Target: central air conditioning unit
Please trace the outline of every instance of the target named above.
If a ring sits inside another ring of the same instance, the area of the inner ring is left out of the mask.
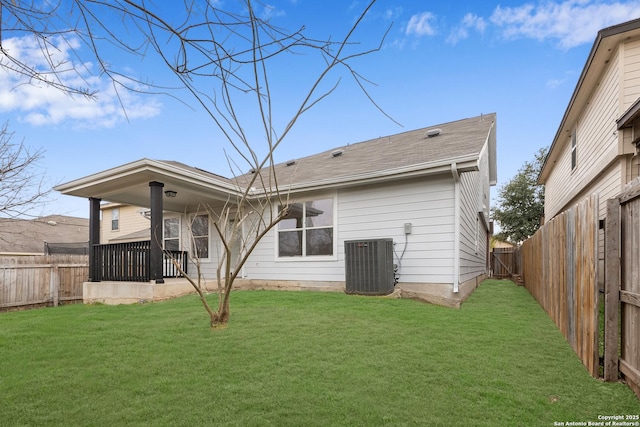
[[[395,277],[393,258],[393,240],[390,238],[380,239],[345,241],[345,281],[347,294],[370,295],[388,295],[394,291]]]

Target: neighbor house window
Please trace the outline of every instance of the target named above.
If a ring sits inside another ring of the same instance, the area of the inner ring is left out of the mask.
[[[287,257],[330,256],[334,254],[333,199],[320,199],[301,203],[294,203],[289,206],[288,214],[278,225],[278,257]]]
[[[176,217],[177,218],[164,218],[164,225],[163,236],[164,248],[165,250],[178,251],[180,250],[180,218]]]
[[[209,258],[209,220],[207,215],[198,215],[193,218],[191,228],[192,238],[195,246],[194,251],[196,256],[201,259]]]
[[[575,170],[577,163],[577,142],[576,131],[575,128],[571,135],[571,170]]]
[[[115,231],[119,230],[119,208],[113,208],[111,211],[111,231]]]

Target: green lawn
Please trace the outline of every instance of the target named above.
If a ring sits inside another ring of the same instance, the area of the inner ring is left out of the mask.
[[[590,377],[554,325],[525,289],[508,282],[485,281],[458,311],[412,301],[329,293],[266,291],[245,291],[232,294],[232,319],[228,328],[212,331],[199,301],[191,296],[160,303],[128,306],[77,305],[0,314],[0,425],[119,426],[123,425],[352,426],[400,425],[467,426],[553,426],[554,422],[597,421],[599,415],[640,414],[640,402],[625,385],[604,383]]]

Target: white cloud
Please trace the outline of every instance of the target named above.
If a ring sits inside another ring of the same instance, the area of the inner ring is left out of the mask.
[[[434,25],[433,27],[433,22],[436,18],[434,14],[430,12],[425,12],[411,16],[404,33],[407,35],[427,36],[434,35],[436,32]]]
[[[566,81],[563,79],[552,79],[547,81],[546,86],[551,89],[554,89],[562,85]]]
[[[266,21],[276,17],[281,17],[286,15],[285,11],[281,9],[277,9],[276,7],[272,5],[264,4],[262,10],[259,14],[261,18],[262,19]]]
[[[459,26],[455,27],[451,32],[448,38],[447,37],[447,42],[455,45],[460,41],[465,39],[469,37],[469,30],[474,30],[482,34],[485,30],[487,26],[485,19],[476,15],[471,13],[467,13],[463,18]]]
[[[546,82],[546,87],[552,90],[570,83],[575,80],[576,76],[579,72],[578,70],[570,70],[565,73],[565,75],[559,78],[555,78],[551,79]]]
[[[385,41],[384,48],[390,48],[399,50],[403,50],[406,46],[407,42],[405,38],[397,38],[390,41],[386,42]]]
[[[58,79],[67,86],[79,88],[87,88],[91,91],[96,91],[96,99],[89,99],[80,95],[70,95],[43,82],[31,79],[0,66],[0,112],[15,112],[20,120],[35,125],[51,125],[67,123],[75,127],[111,127],[120,122],[129,119],[153,117],[160,113],[161,104],[150,96],[143,96],[123,90],[117,92],[108,78],[95,75],[92,64],[74,61],[73,49],[79,49],[80,43],[74,39],[55,38],[50,40],[56,49],[50,48],[48,52],[49,64],[35,38],[29,36],[3,39],[3,48],[13,57],[33,67],[50,81]],[[52,74],[51,64],[56,64],[56,73]],[[7,58],[0,57],[3,64],[7,64]]]
[[[399,18],[402,15],[403,11],[402,7],[396,7],[394,8],[389,8],[384,11],[382,15],[383,20],[388,21],[392,21]]]
[[[542,41],[548,39],[557,40],[559,47],[567,49],[586,43],[592,42],[600,29],[632,19],[640,17],[640,1],[636,0],[627,2],[590,0],[567,0],[560,2],[546,1],[536,4],[527,4],[516,7],[496,7],[490,19],[492,23],[502,28],[502,36],[508,39],[530,38]]]

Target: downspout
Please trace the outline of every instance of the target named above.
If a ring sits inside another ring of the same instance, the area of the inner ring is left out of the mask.
[[[455,162],[451,163],[451,170],[454,182],[454,249],[453,276],[453,293],[459,293],[459,287],[460,247],[460,175]]]

